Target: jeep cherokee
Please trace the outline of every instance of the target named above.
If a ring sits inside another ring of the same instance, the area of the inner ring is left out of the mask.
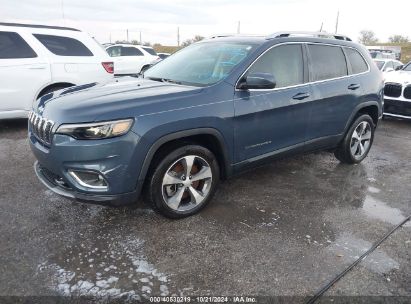
[[[55,193],[81,200],[115,204],[134,202],[142,191],[155,208],[167,217],[179,218],[194,214],[204,207],[212,198],[220,179],[224,179],[273,159],[293,154],[324,150],[333,151],[339,161],[350,164],[359,163],[367,156],[373,141],[375,127],[382,115],[383,77],[365,49],[344,36],[321,33],[275,33],[267,37],[223,36],[210,38],[185,48],[153,66],[139,79],[123,79],[107,84],[93,84],[75,87],[48,94],[39,99],[29,116],[29,142],[36,158],[35,171],[40,180]]]

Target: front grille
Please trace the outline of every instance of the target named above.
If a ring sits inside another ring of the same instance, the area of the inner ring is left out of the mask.
[[[404,98],[409,99],[411,99],[411,85],[407,86],[404,90]]]
[[[386,96],[393,97],[397,98],[401,96],[402,90],[402,86],[401,84],[393,83],[386,83],[384,89],[384,95]]]
[[[52,138],[52,131],[54,124],[54,122],[46,119],[37,114],[32,111],[31,111],[28,118],[29,120],[29,125],[32,132],[38,140],[44,144],[49,145],[51,144]]]

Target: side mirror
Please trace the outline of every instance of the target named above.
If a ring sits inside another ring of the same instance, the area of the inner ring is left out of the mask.
[[[274,89],[276,86],[276,81],[274,75],[269,73],[252,73],[243,78],[238,87],[238,89],[246,90],[253,89]]]
[[[387,72],[392,72],[395,70],[392,68],[386,68],[388,69],[385,69],[385,72],[389,73]]]

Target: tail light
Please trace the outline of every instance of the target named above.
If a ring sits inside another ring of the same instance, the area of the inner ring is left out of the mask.
[[[114,72],[114,63],[112,62],[102,62],[102,64],[104,68],[106,71],[107,72],[111,74],[115,73]]]

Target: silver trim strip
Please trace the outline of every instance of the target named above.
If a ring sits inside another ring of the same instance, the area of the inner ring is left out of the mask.
[[[72,170],[68,170],[68,174],[80,185],[86,188],[103,190],[107,190],[108,189],[108,185],[106,186],[93,186],[86,183],[82,181],[76,173]],[[97,172],[93,171],[82,171],[85,172],[92,173],[100,176],[103,177],[104,182],[107,184],[107,182],[101,174]]]
[[[400,118],[411,119],[411,116],[407,116],[395,114],[388,113],[384,112],[383,115],[386,116],[398,117]]]
[[[353,49],[359,53],[366,63],[368,68],[367,71],[361,73],[348,75],[340,77],[323,80],[311,82],[309,81],[305,83],[296,85],[278,88],[270,89],[254,89],[246,90],[251,92],[256,91],[273,91],[299,87],[304,86],[311,84],[321,83],[340,79],[349,78],[368,73],[370,72],[371,68],[368,62],[360,52],[356,48],[348,46],[336,44],[324,43],[302,42],[283,42],[285,43],[276,44],[267,49],[255,59],[241,75],[236,82],[235,87],[235,91],[246,91],[237,88],[239,82],[243,77],[259,58],[272,49],[278,46],[290,44],[297,44],[306,45],[310,44],[319,45],[323,45],[343,48],[344,47]]]

